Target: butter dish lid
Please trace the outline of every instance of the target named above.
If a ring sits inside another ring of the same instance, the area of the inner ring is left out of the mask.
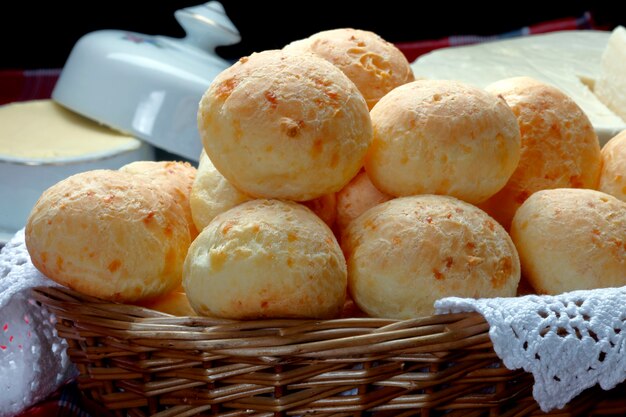
[[[186,33],[184,38],[175,38],[116,30],[103,30],[90,33],[82,37],[73,48],[52,94],[52,98],[71,110],[111,127],[139,138],[159,148],[192,161],[198,161],[202,147],[198,131],[196,118],[198,103],[215,76],[232,64],[215,54],[216,46],[233,44],[240,41],[240,34],[227,16],[222,5],[215,0],[207,3],[179,10],[173,14]]]

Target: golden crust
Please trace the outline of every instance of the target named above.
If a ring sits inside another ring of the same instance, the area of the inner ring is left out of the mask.
[[[120,168],[120,171],[127,172],[133,174],[145,175],[156,186],[164,190],[174,198],[182,207],[189,226],[190,235],[193,240],[198,233],[193,220],[190,204],[190,194],[196,175],[196,168],[187,162],[167,161],[136,161]]]
[[[253,198],[240,191],[224,178],[224,177],[216,168],[203,150],[201,154],[197,174],[190,193],[190,204],[192,217],[196,227],[200,231],[209,224],[211,220],[219,214]]]
[[[388,194],[398,196],[422,194],[437,194],[450,195],[471,203],[484,201],[503,187],[517,165],[520,152],[520,135],[514,114],[503,100],[476,88],[454,81],[420,80],[398,87],[382,99],[371,111],[374,138],[366,157],[365,168],[375,187]]]
[[[217,76],[201,100],[198,115],[199,131],[207,154],[221,174],[239,190],[254,197],[275,198],[303,201],[310,200],[339,190],[357,173],[361,166],[372,135],[369,113],[364,100],[352,82],[332,64],[313,55],[289,54],[282,51],[264,51],[243,59]]]
[[[521,157],[517,168],[505,186],[495,195],[480,206],[508,229],[515,212],[524,201],[536,191],[555,188],[597,188],[601,166],[600,146],[596,135],[588,118],[573,100],[556,88],[528,77],[516,77],[497,82],[487,87],[487,91],[504,98],[515,114],[521,131]]]
[[[512,241],[501,226],[481,210],[469,204],[448,196],[423,195],[394,199],[371,208],[351,223],[342,242],[348,265],[350,294],[360,308],[371,316],[402,319],[434,314],[434,301],[445,296],[477,297],[514,296],[520,277],[520,267],[518,255]]]
[[[550,189],[536,192],[523,203],[514,216],[511,228],[511,235],[519,251],[524,275],[538,293],[557,294],[567,291],[608,287],[620,287],[626,285],[626,204],[612,196],[598,191],[585,189]]]
[[[365,171],[360,171],[341,191],[337,193],[337,221],[336,221],[338,236],[342,236],[351,222],[367,210],[379,204],[387,201],[393,198],[393,197],[378,190],[371,182]]]
[[[604,145],[601,151],[602,161],[602,167],[598,189],[603,192],[610,194],[622,201],[626,202],[626,130],[617,135]]]
[[[72,176],[54,185],[44,192],[32,210],[26,226],[26,245],[34,265],[45,275],[57,282],[85,294],[113,301],[130,302],[157,297],[170,291],[180,285],[182,274],[182,266],[190,240],[188,228],[182,208],[169,194],[139,176],[117,171],[97,170]]]
[[[331,193],[312,200],[302,202],[302,204],[307,207],[331,228],[333,227],[337,216],[337,202],[335,193]]]
[[[172,291],[156,299],[141,303],[138,303],[137,305],[168,314],[176,316],[195,316],[199,315],[192,308],[184,291]]]
[[[199,231],[207,226],[214,217],[244,202],[251,200],[253,198],[240,191],[225,179],[214,166],[204,151],[202,151],[197,174],[191,191],[190,200],[191,211],[195,225]],[[331,228],[334,224],[336,216],[336,200],[334,192],[302,203],[309,208]]]
[[[344,305],[347,281],[345,259],[330,229],[306,207],[295,203],[275,200],[254,200],[239,205],[217,216],[200,234],[190,247],[185,263],[183,284],[192,306],[199,314],[236,319],[247,319],[276,317],[313,318],[330,318],[338,316]]]
[[[328,61],[339,68],[357,87],[365,99],[370,109],[386,94],[398,86],[414,80],[414,75],[404,54],[396,47],[373,32],[349,28],[341,28],[317,33],[305,39],[293,42],[283,49],[290,52],[310,52]]]

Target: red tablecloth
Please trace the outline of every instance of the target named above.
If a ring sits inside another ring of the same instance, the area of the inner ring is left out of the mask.
[[[59,417],[98,417],[88,412],[81,401],[81,396],[78,388],[76,382],[72,382],[67,384],[44,401],[36,405],[18,416],[20,417],[50,417],[54,416]]]
[[[4,71],[0,71],[0,105],[17,101],[25,101],[50,97],[61,71],[60,69],[43,69],[39,70],[26,70],[22,71],[16,70]]]

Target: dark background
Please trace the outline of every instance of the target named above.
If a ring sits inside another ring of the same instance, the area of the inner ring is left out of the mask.
[[[590,11],[597,25],[610,30],[617,24],[626,25],[626,15],[617,1],[533,1],[517,2],[503,1],[499,3],[467,1],[457,4],[446,1],[395,1],[391,0],[350,2],[331,1],[251,2],[222,0],[227,13],[242,35],[242,43],[218,50],[226,59],[235,59],[263,49],[280,48],[290,41],[303,38],[321,30],[342,27],[352,27],[374,31],[390,42],[416,41],[461,34],[488,35],[502,33],[548,20],[566,17],[581,17],[585,11]],[[149,34],[159,34],[178,37],[185,35],[172,14],[177,9],[199,4],[200,0],[159,2],[111,0],[113,1],[71,3],[50,1],[39,4],[21,1],[3,5],[0,12],[4,22],[0,25],[3,47],[0,56],[0,68],[9,69],[56,68],[62,67],[72,47],[83,34],[100,29],[120,29]]]

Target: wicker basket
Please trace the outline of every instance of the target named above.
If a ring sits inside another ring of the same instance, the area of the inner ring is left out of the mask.
[[[179,318],[136,306],[114,304],[59,288],[36,288],[32,296],[57,315],[57,331],[69,344],[68,354],[80,371],[79,386],[86,402],[101,415],[127,416],[287,416],[313,413],[317,416],[410,416],[517,416],[544,415],[532,397],[532,376],[522,371],[512,371],[505,368],[494,352],[488,334],[488,325],[479,314],[447,314],[402,321],[362,318],[321,321],[305,320],[273,320],[241,322],[206,318]],[[585,391],[563,409],[548,414],[557,416],[626,415],[626,391],[623,384],[608,392],[595,388]]]

